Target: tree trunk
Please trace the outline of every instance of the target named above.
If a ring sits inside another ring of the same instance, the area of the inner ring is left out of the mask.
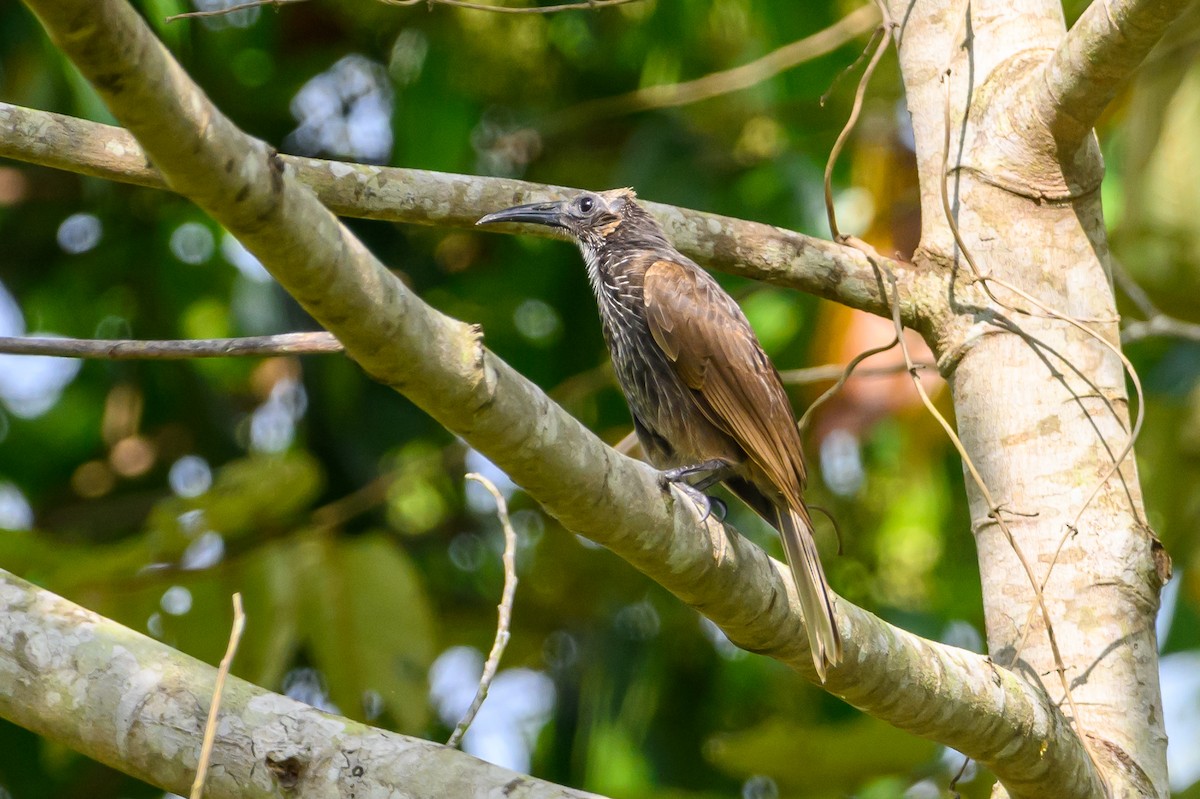
[[[1024,1],[959,3],[892,3],[904,83],[914,126],[922,202],[922,241],[915,260],[919,267],[949,274],[952,290],[941,315],[925,330],[952,391],[959,433],[988,493],[966,473],[981,574],[989,651],[995,660],[1042,684],[1086,738],[1090,752],[1118,795],[1167,796],[1165,746],[1154,620],[1170,564],[1147,525],[1130,442],[1130,421],[1100,194],[1103,163],[1089,123],[1083,131],[1055,131],[1038,105],[1038,87],[1066,30],[1058,2]],[[942,201],[943,180],[962,243],[957,244]],[[1043,584],[1047,619],[1036,601],[1033,582]],[[1060,664],[1074,701],[1065,700]],[[1061,661],[1056,656],[1046,625],[1050,623]],[[1017,555],[1018,549],[1032,569],[1029,575]]]

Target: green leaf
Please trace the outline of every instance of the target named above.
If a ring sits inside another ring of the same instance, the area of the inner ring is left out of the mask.
[[[385,535],[376,533],[350,539],[335,539],[313,536],[301,544],[304,566],[297,576],[304,589],[302,627],[308,654],[327,681],[330,697],[344,715],[386,725],[407,733],[422,731],[428,719],[427,672],[434,654],[434,619],[424,587],[408,556]],[[373,704],[381,719],[366,710]],[[376,695],[382,704],[366,699]]]

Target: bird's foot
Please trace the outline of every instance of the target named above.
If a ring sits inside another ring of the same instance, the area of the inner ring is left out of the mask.
[[[701,510],[701,522],[706,521],[710,515],[723,522],[727,513],[727,507],[722,500],[705,495],[704,490],[720,482],[727,477],[733,467],[721,460],[712,460],[697,464],[660,471],[660,485],[667,491],[672,484],[692,500]],[[703,475],[695,484],[687,482],[688,478]]]

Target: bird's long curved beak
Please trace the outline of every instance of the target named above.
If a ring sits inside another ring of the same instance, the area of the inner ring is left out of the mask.
[[[477,221],[475,225],[483,225],[506,222],[516,222],[537,224],[557,228],[562,226],[563,205],[559,202],[549,202],[520,205],[486,215]]]

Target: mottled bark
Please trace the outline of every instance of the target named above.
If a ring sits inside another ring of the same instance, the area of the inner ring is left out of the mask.
[[[970,477],[967,482],[983,585],[989,649],[994,659],[1044,687],[1069,712],[1044,618],[1037,608],[1033,586],[996,517],[1003,519],[1041,584],[1079,719],[1073,719],[1115,796],[1166,796],[1165,750],[1154,623],[1160,589],[1170,566],[1147,525],[1132,452],[1091,498],[1129,443],[1131,425],[1122,362],[1108,344],[1120,346],[1108,264],[1109,255],[1098,188],[1104,170],[1090,124],[1115,87],[1113,71],[1093,76],[1077,58],[1071,62],[1076,78],[1067,81],[1064,58],[1110,4],[1095,3],[1066,40],[1061,7],[1047,0],[893,3],[901,66],[914,127],[921,187],[923,228],[917,266],[954,277],[955,289],[947,299],[952,314],[931,341],[952,391],[959,434],[999,508],[992,508]],[[944,178],[963,244],[983,274],[1035,296],[1040,306],[992,281],[989,297],[955,241],[940,195]],[[1119,60],[1127,72],[1149,48],[1142,31]],[[1077,110],[1088,131],[1065,134],[1058,121]],[[949,70],[949,164],[942,168],[945,149],[945,71]],[[1165,4],[1144,3],[1152,17],[1166,18]],[[1059,111],[1047,114],[1046,80]],[[1076,317],[1091,333],[1060,317]],[[1068,81],[1076,88],[1058,97]]]

